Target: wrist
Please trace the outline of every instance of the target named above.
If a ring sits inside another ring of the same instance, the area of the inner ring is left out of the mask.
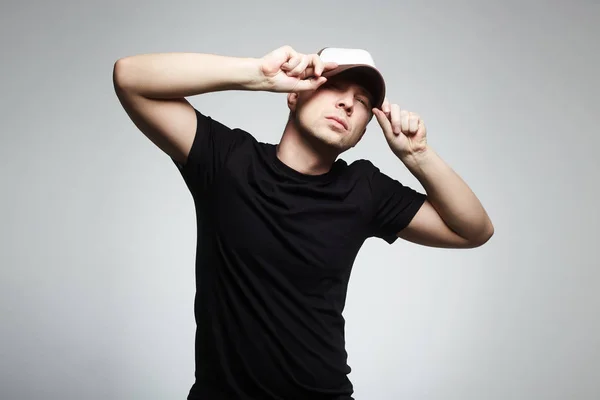
[[[428,162],[434,155],[435,151],[428,146],[430,145],[426,145],[419,150],[406,152],[402,154],[397,155],[400,160],[406,165],[417,166]]]
[[[420,150],[404,154],[399,158],[406,167],[413,175],[419,179],[429,171],[436,168],[437,155],[433,149],[427,146]]]
[[[255,58],[237,58],[237,64],[238,78],[236,83],[241,90],[257,91],[266,90],[266,80],[264,76],[261,72],[260,64],[260,60]]]

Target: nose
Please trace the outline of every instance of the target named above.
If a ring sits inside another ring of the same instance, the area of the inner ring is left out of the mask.
[[[337,104],[339,108],[343,108],[346,112],[352,112],[354,104],[354,98],[352,94],[352,93],[347,92],[340,94]]]

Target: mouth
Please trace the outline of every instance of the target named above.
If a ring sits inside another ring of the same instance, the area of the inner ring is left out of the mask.
[[[348,130],[348,126],[346,122],[342,119],[338,117],[334,116],[325,117],[327,118],[327,119],[335,122],[336,124],[337,125],[341,127],[345,130]]]

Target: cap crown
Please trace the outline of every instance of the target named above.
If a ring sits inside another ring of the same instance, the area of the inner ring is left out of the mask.
[[[376,68],[376,66],[372,56],[368,51],[361,49],[337,48],[325,48],[317,52],[323,62],[334,62],[340,65],[367,65]]]

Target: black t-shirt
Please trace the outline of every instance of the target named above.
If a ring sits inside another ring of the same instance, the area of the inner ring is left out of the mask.
[[[426,196],[381,173],[370,161],[361,160],[348,164],[339,158],[328,173],[320,175],[305,175],[287,166],[276,155],[276,145],[257,141],[251,134],[241,129],[231,129],[196,110],[198,125],[193,145],[185,165],[175,162],[193,196],[197,218],[196,295],[194,308],[196,320],[196,380],[187,399],[306,399],[352,400],[353,387],[347,376],[350,371],[345,347],[343,311],[351,268],[359,250],[368,237],[379,237],[392,244],[397,238],[396,234],[408,224],[425,200]]]

